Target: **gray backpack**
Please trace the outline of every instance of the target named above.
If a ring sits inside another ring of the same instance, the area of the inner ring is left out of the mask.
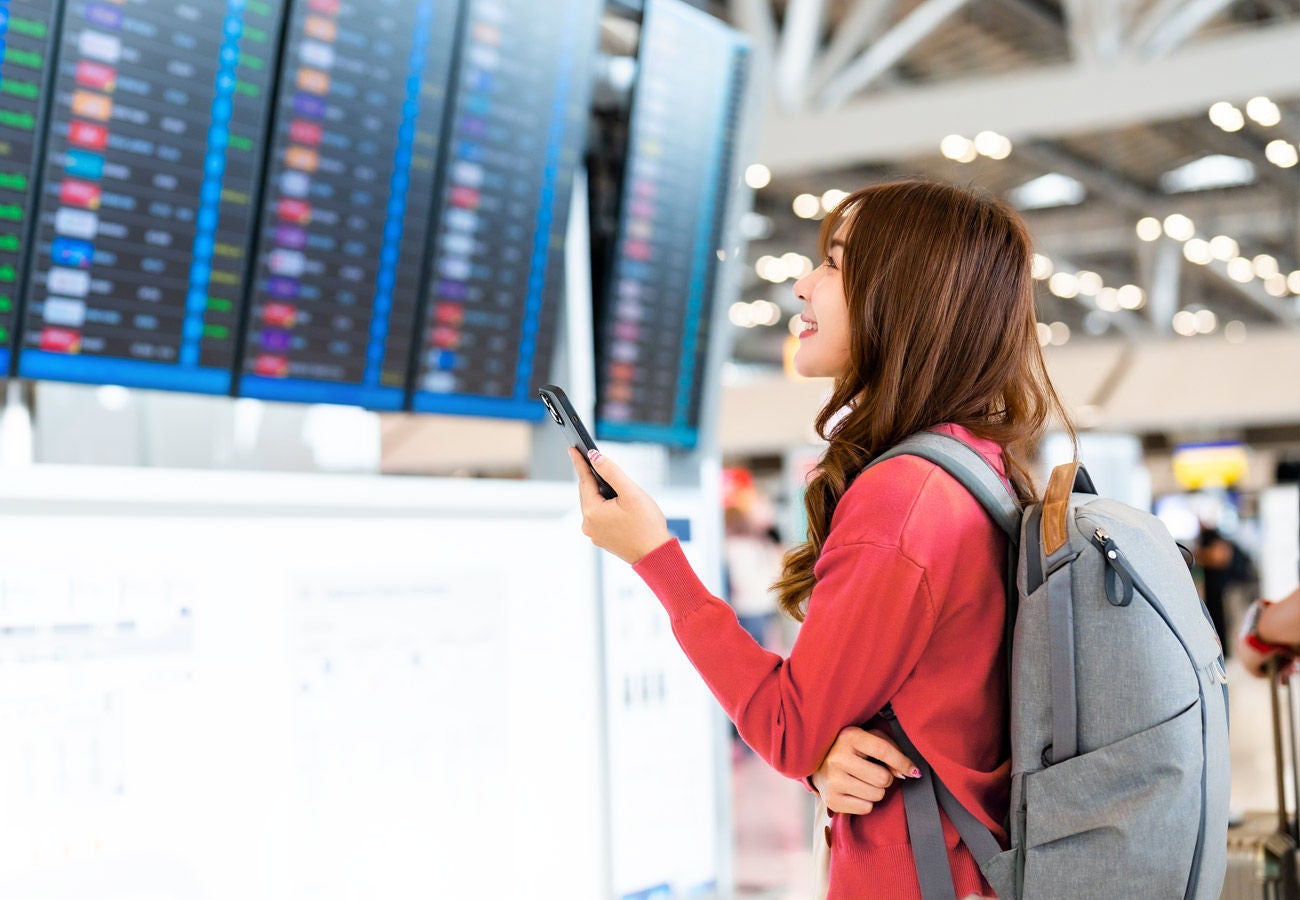
[[[947,435],[928,432],[910,438],[872,462],[904,454],[926,458],[956,478],[1009,535],[1008,622],[1012,775],[1008,851],[959,803],[923,761],[889,706],[883,711],[901,748],[920,768],[924,777],[901,784],[923,900],[953,900],[955,893],[939,817],[941,806],[1002,900],[1113,900],[1124,897],[1217,900],[1225,878],[1229,780],[1226,677],[1219,642],[1190,575],[1189,559],[1156,517],[1097,495],[1087,474],[1076,462],[1055,468],[1042,502],[1021,510],[1000,478],[974,449]]]

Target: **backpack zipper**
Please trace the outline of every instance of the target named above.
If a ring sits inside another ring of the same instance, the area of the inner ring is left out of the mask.
[[[1144,598],[1165,624],[1184,649],[1196,679],[1200,709],[1202,738],[1201,809],[1199,828],[1188,880],[1183,900],[1191,900],[1194,896],[1199,880],[1204,850],[1208,795],[1207,786],[1208,767],[1207,728],[1207,708],[1204,688],[1200,676],[1200,671],[1186,641],[1175,626],[1163,606],[1134,573],[1129,572],[1126,562],[1119,557],[1118,547],[1104,528],[1096,525],[1090,541],[1102,551],[1108,565],[1127,575],[1132,580],[1131,589]],[[1109,579],[1106,579],[1108,600],[1114,605],[1118,605],[1110,595]],[[1216,658],[1216,676],[1220,668]],[[1223,679],[1225,686],[1227,681],[1225,672]]]

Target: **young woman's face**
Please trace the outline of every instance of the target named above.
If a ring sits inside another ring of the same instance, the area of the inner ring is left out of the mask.
[[[799,336],[799,346],[793,360],[795,370],[805,377],[836,377],[846,370],[850,354],[850,330],[848,309],[843,290],[842,269],[845,227],[841,226],[831,241],[827,256],[813,272],[796,282],[794,289],[797,298],[804,302],[803,327]]]

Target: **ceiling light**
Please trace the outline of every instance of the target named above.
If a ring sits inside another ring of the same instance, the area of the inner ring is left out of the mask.
[[[1153,217],[1144,217],[1138,221],[1136,228],[1136,232],[1139,238],[1144,241],[1151,242],[1159,239],[1162,233],[1162,227],[1160,221]]]
[[[820,200],[822,208],[827,212],[831,211],[843,201],[849,194],[845,191],[837,189],[830,189],[823,193]]]
[[[795,197],[792,203],[793,210],[797,216],[806,219],[811,219],[817,216],[821,210],[821,202],[819,198],[809,193],[802,193]]]
[[[784,266],[789,278],[802,278],[811,273],[813,266],[810,258],[795,252],[787,252],[780,257],[780,261]]]
[[[1227,101],[1221,101],[1212,105],[1209,109],[1209,115],[1210,121],[1224,131],[1231,132],[1238,131],[1244,126],[1245,120],[1240,110]]]
[[[941,139],[940,150],[943,156],[954,161],[966,161],[965,157],[973,151],[973,143],[962,135],[951,134]]]
[[[1197,332],[1203,334],[1209,334],[1216,330],[1217,326],[1217,316],[1212,310],[1206,309],[1201,309],[1193,314],[1193,320]]]
[[[784,283],[791,276],[788,268],[782,259],[766,255],[759,258],[755,265],[755,269],[760,278],[776,284]]]
[[[1116,312],[1121,308],[1118,298],[1118,293],[1117,289],[1110,287],[1105,287],[1096,295],[1096,302],[1099,308],[1106,312]]]
[[[1183,245],[1183,254],[1188,261],[1198,265],[1206,265],[1214,259],[1209,242],[1199,238],[1192,238]]]
[[[1050,258],[1042,254],[1035,253],[1032,258],[1031,269],[1033,278],[1037,280],[1046,280],[1051,276],[1054,270],[1053,264]]]
[[[1018,209],[1027,210],[1076,205],[1082,202],[1086,196],[1086,190],[1082,183],[1071,177],[1057,173],[1050,173],[1029,181],[1008,191],[1008,199]]]
[[[1277,125],[1281,119],[1280,111],[1277,105],[1268,98],[1259,96],[1248,101],[1245,108],[1246,114],[1257,123],[1266,127]]]
[[[1262,279],[1266,279],[1273,275],[1278,274],[1279,268],[1277,260],[1272,256],[1268,254],[1259,254],[1253,258],[1252,263],[1253,270],[1256,276]]]
[[[1050,336],[1050,343],[1055,346],[1059,346],[1068,342],[1070,338],[1070,330],[1067,324],[1063,322],[1058,321],[1053,323],[1049,326]]]
[[[1161,188],[1167,193],[1177,193],[1221,188],[1253,184],[1256,180],[1256,168],[1249,160],[1221,154],[1216,154],[1203,157],[1166,172],[1159,179]]]
[[[754,324],[760,326],[771,326],[779,323],[782,313],[781,307],[769,300],[760,299],[749,304]]]
[[[1285,140],[1278,139],[1269,142],[1265,148],[1265,155],[1268,161],[1281,168],[1290,168],[1296,166],[1300,159],[1296,146]]]
[[[1076,275],[1078,290],[1079,294],[1087,296],[1095,296],[1100,292],[1104,285],[1101,276],[1094,272],[1086,270],[1080,270]]]
[[[751,188],[756,190],[764,188],[770,184],[772,175],[770,169],[766,166],[760,163],[755,163],[748,166],[745,172],[745,180],[747,185]]]
[[[1287,277],[1287,286],[1292,294],[1300,295],[1300,270],[1293,270]]]
[[[964,164],[973,162],[979,155],[977,150],[973,142],[970,142],[965,151],[957,160],[959,162]]]
[[[1228,276],[1239,283],[1246,283],[1250,281],[1254,278],[1254,270],[1252,262],[1244,257],[1238,256],[1228,261],[1226,267]]]
[[[729,309],[729,319],[733,325],[738,327],[749,328],[755,325],[752,306],[748,303],[743,301],[737,301],[732,303]]]
[[[1230,237],[1223,235],[1217,235],[1210,240],[1209,245],[1214,258],[1220,261],[1227,261],[1239,255],[1239,247],[1237,242]]]
[[[1177,334],[1184,336],[1191,336],[1197,333],[1194,313],[1188,310],[1180,310],[1174,314],[1172,321],[1172,327]]]
[[[1068,299],[1076,297],[1079,292],[1076,276],[1072,273],[1061,271],[1050,276],[1048,285],[1050,292],[1061,298]]]
[[[1050,326],[1042,322],[1038,322],[1036,328],[1038,340],[1041,347],[1047,346],[1051,340],[1052,334]]]
[[[1175,240],[1186,241],[1195,235],[1195,226],[1192,220],[1183,214],[1175,213],[1164,218],[1163,228],[1166,234]]]
[[[1224,327],[1223,332],[1225,339],[1232,343],[1242,343],[1246,339],[1247,331],[1245,324],[1239,320],[1234,320],[1227,323]]]
[[[1012,147],[1009,139],[995,132],[986,130],[981,132],[976,135],[973,142],[976,150],[987,157],[998,160],[1005,159],[1010,155]]]
[[[1287,278],[1279,272],[1269,276],[1264,279],[1264,288],[1270,295],[1277,298],[1281,298],[1286,296],[1288,292]]]
[[[1132,284],[1125,284],[1117,290],[1117,300],[1122,309],[1133,310],[1141,309],[1145,304],[1146,300],[1145,294],[1139,286]]]

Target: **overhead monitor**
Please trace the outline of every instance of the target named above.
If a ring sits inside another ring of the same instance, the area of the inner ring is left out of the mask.
[[[257,194],[274,61],[278,48],[281,13],[280,0],[230,0],[206,3],[140,0],[125,4],[87,0],[66,5],[57,67],[18,373],[28,377],[221,394],[230,390]]]
[[[394,411],[403,407],[407,388],[455,37],[461,0],[296,0],[289,14],[255,271],[238,394],[265,399],[341,403]]]
[[[0,377],[9,372],[21,288],[24,281],[44,126],[42,113],[48,93],[59,5],[51,0],[10,0],[0,5]]]
[[[597,438],[693,447],[698,437],[701,392],[721,245],[749,55],[746,42],[738,32],[681,0],[646,0],[641,32],[638,75],[633,95],[619,224],[597,323]]]
[[[431,243],[425,308],[416,342],[412,410],[536,419],[545,414],[536,389],[548,379],[563,275],[563,251],[573,173],[583,151],[600,14],[601,0],[469,0],[449,124],[447,162],[437,194],[438,213]]]

